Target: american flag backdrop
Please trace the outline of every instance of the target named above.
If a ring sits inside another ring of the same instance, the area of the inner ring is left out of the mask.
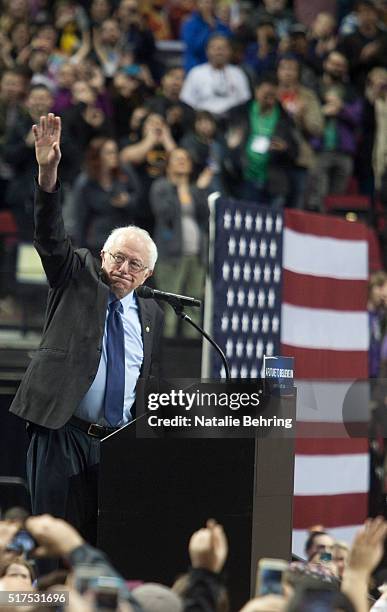
[[[255,378],[261,375],[263,355],[286,355],[295,357],[295,373],[298,392],[297,409],[298,430],[303,434],[297,441],[295,481],[293,552],[302,555],[307,528],[315,524],[323,524],[337,539],[351,540],[355,531],[367,515],[369,472],[367,440],[348,437],[342,425],[342,406],[354,380],[368,378],[368,319],[366,310],[368,269],[368,235],[366,226],[329,216],[289,210],[282,213],[251,203],[218,199],[212,211],[212,287],[211,312],[212,335],[226,353],[233,378]],[[363,405],[353,413],[353,422],[366,420],[367,392],[363,389]],[[211,375],[215,378],[225,375],[218,357],[213,356],[210,366]],[[314,438],[304,437],[312,423]],[[321,431],[321,438],[315,435]]]

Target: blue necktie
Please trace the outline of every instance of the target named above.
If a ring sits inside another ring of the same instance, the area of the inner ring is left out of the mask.
[[[106,386],[104,402],[104,413],[106,419],[112,427],[116,427],[123,417],[124,394],[125,388],[125,362],[124,339],[124,332],[122,319],[120,313],[123,312],[123,306],[119,300],[115,300],[109,304],[108,310],[107,327],[107,369]]]

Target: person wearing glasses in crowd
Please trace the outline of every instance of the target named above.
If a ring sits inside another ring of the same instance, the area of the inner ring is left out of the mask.
[[[135,226],[122,227],[114,230],[107,239],[100,253],[101,261],[95,259],[88,249],[74,249],[65,231],[61,214],[60,191],[57,181],[57,171],[60,159],[60,118],[51,114],[40,118],[39,124],[33,126],[36,156],[39,170],[35,201],[35,224],[34,243],[42,261],[50,287],[45,325],[40,346],[30,364],[11,407],[11,412],[27,420],[30,443],[27,456],[27,471],[33,514],[50,513],[73,524],[91,544],[96,541],[98,466],[101,439],[130,422],[135,416],[136,384],[140,376],[147,381],[159,377],[160,351],[163,317],[161,310],[154,301],[138,298],[135,291],[153,272],[157,256],[157,248],[147,232]]]

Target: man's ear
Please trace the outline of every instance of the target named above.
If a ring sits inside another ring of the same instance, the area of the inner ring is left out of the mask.
[[[104,259],[104,256],[105,254],[103,250],[100,251],[101,262],[103,263]]]
[[[153,275],[153,270],[148,270],[147,275],[145,279],[145,280]]]

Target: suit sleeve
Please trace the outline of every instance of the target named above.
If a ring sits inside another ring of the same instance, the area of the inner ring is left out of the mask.
[[[35,192],[34,223],[35,223],[34,236],[34,245],[41,259],[50,287],[55,288],[65,285],[76,273],[80,269],[81,265],[80,258],[74,250],[70,240],[65,231],[61,210],[60,193],[60,189],[52,193],[43,192],[36,183]]]

